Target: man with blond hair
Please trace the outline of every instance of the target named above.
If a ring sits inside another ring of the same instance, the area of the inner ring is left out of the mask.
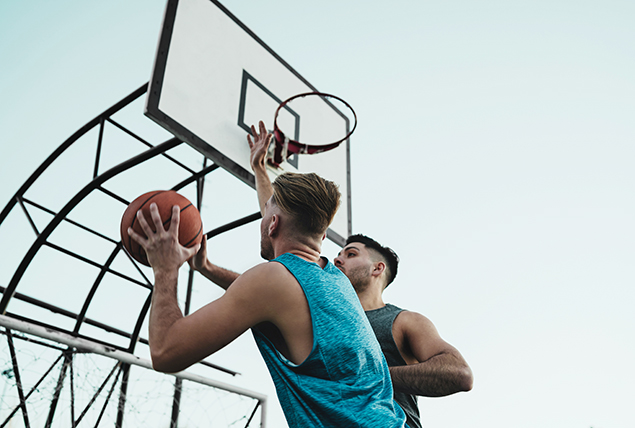
[[[340,203],[340,193],[335,184],[314,174],[283,174],[274,181],[269,196],[261,199],[261,256],[270,262],[258,265],[232,280],[223,296],[184,318],[178,305],[176,292],[179,268],[188,260],[206,276],[214,275],[196,255],[200,247],[186,248],[178,243],[179,207],[173,207],[170,227],[166,232],[155,204],[150,205],[151,219],[146,220],[140,210],[137,216],[146,238],[129,229],[128,233],[144,248],[153,269],[155,281],[149,323],[149,342],[153,366],[157,371],[174,372],[182,370],[219,350],[250,328],[272,376],[280,402],[290,427],[404,427],[405,415],[392,398],[393,393],[388,367],[361,306],[345,275],[325,258],[320,256],[322,241]],[[264,126],[261,122],[261,134],[252,127],[254,138],[262,139]],[[151,229],[148,220],[154,223],[156,232]]]
[[[391,249],[364,235],[351,235],[333,262],[349,279],[365,311],[389,366],[394,390],[394,399],[406,413],[408,428],[422,427],[416,396],[440,397],[471,390],[473,379],[472,371],[459,351],[441,338],[434,325],[428,318],[416,312],[404,310],[393,305],[384,303],[382,293],[393,281],[397,273],[399,258]],[[256,179],[259,201],[261,205],[274,193],[264,164],[269,141],[261,124],[261,135],[255,141],[249,140],[251,151],[251,163]],[[237,273],[220,267],[207,260],[205,246],[190,263],[194,268],[225,289],[238,277]]]

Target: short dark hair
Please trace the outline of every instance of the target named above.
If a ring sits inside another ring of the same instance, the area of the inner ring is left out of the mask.
[[[367,236],[359,234],[349,236],[346,242],[346,246],[354,242],[358,242],[363,244],[367,247],[379,253],[386,263],[387,267],[387,282],[386,287],[392,283],[397,274],[397,270],[399,261],[399,257],[391,248],[383,246],[373,239]]]

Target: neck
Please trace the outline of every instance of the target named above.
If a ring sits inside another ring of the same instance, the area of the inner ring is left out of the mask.
[[[364,290],[357,292],[358,297],[363,308],[366,311],[377,309],[381,308],[385,306],[382,296],[382,290],[380,286],[376,285],[371,285]]]
[[[291,253],[307,261],[322,265],[320,254],[321,254],[321,240],[317,241],[307,237],[303,239],[292,238],[294,239],[281,239],[274,244],[274,253],[276,257],[286,253]]]

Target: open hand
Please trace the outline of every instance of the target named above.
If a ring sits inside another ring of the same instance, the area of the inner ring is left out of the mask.
[[[156,231],[152,230],[141,210],[137,211],[137,218],[146,238],[136,233],[129,227],[128,234],[145,250],[148,261],[156,273],[157,270],[178,270],[183,263],[194,256],[200,248],[200,244],[190,248],[185,247],[179,243],[178,234],[180,219],[180,209],[177,205],[172,208],[172,215],[169,229],[166,231],[161,220],[156,203],[150,204],[150,212]]]
[[[203,235],[203,238],[201,242],[199,251],[197,252],[195,256],[189,259],[188,262],[190,266],[193,270],[201,272],[205,265],[207,261],[207,255],[206,242],[207,240],[206,235]]]
[[[251,166],[254,171],[258,168],[264,168],[269,146],[273,135],[268,132],[263,121],[259,121],[259,133],[253,125],[251,127],[252,134],[251,135],[247,135],[249,146],[251,151],[250,156],[250,160]],[[253,141],[251,139],[253,134]]]

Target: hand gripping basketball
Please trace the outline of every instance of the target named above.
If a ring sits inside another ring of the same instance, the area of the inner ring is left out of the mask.
[[[337,147],[353,133],[357,125],[357,117],[355,112],[347,102],[340,98],[330,94],[318,92],[308,92],[295,95],[282,102],[275,111],[273,136],[275,140],[269,158],[269,163],[277,167],[293,154],[314,154],[328,151]],[[343,104],[351,111],[354,118],[354,125],[344,137],[328,144],[322,145],[305,144],[287,137],[279,127],[277,121],[280,110],[293,100],[309,96],[317,96],[322,97],[327,103],[329,98],[339,101]]]
[[[180,220],[178,226],[178,238],[181,245],[188,248],[196,247],[202,240],[202,223],[200,215],[197,209],[188,199],[173,191],[152,191],[144,194],[135,199],[128,207],[123,214],[120,229],[123,246],[132,257],[143,265],[150,266],[145,250],[128,232],[128,228],[132,229],[136,234],[143,238],[148,238],[147,234],[142,227],[136,212],[141,210],[151,232],[156,232],[157,228],[150,210],[150,204],[156,203],[158,220],[166,231],[170,229],[173,212],[173,206],[177,205],[181,208],[179,214]]]

